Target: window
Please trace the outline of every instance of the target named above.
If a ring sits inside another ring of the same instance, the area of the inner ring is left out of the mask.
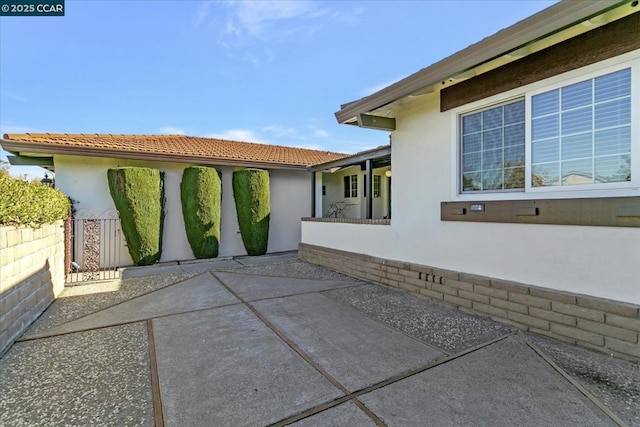
[[[532,132],[532,187],[576,185],[631,181],[631,69],[623,70],[549,91],[533,96],[531,100]]]
[[[460,147],[459,190],[462,194],[486,192],[532,191],[555,191],[580,186],[584,189],[619,188],[631,188],[632,175],[637,185],[637,177],[631,173],[634,167],[637,172],[632,146],[637,145],[637,132],[632,129],[632,81],[635,71],[622,65],[612,72],[593,74],[587,78],[576,78],[562,84],[539,86],[523,94],[523,98],[501,103],[460,115],[459,122]]]
[[[344,197],[347,198],[354,197],[358,197],[358,190],[357,192],[358,184],[358,175],[351,175],[349,176],[344,176]]]
[[[322,185],[322,196],[326,196],[326,185]]]
[[[498,191],[524,188],[525,166],[525,103],[522,99],[517,101],[462,116],[462,192],[487,191]]]
[[[379,175],[374,175],[373,180],[373,194],[374,198],[378,198],[381,197],[381,176]]]

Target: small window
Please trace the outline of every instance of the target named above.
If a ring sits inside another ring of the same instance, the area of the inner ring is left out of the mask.
[[[322,188],[322,196],[326,196],[326,185],[323,185]]]
[[[523,190],[525,185],[525,100],[519,100],[461,116],[462,186],[462,192],[468,192],[518,190]]]
[[[357,192],[358,184],[358,175],[352,175],[343,177],[344,183],[344,198],[358,197],[358,190]]]
[[[379,175],[374,175],[373,180],[373,194],[374,198],[378,198],[381,197],[381,176]]]

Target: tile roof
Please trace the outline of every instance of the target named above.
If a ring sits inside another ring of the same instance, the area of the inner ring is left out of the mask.
[[[99,156],[130,157],[142,158],[146,155],[155,160],[194,161],[200,159],[207,163],[213,163],[217,161],[224,163],[255,163],[285,167],[305,167],[343,157],[347,154],[283,146],[179,135],[122,135],[100,134],[42,134],[28,133],[26,134],[4,134],[4,145],[10,145],[11,142],[22,143],[20,151],[29,152],[29,148],[36,147],[40,153],[43,149],[50,150],[52,154],[68,153],[72,154],[77,149],[78,154]]]

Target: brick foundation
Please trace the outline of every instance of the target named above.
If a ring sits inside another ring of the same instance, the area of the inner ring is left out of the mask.
[[[557,339],[638,363],[640,359],[640,306],[544,288],[493,278],[385,259],[301,243],[299,247],[299,258],[331,269],[362,280],[405,290],[458,308],[464,311],[485,316],[521,329]]]
[[[63,223],[60,221],[54,224],[46,225],[37,229],[22,227],[4,226],[0,227],[0,354],[49,306],[64,287],[64,234]]]

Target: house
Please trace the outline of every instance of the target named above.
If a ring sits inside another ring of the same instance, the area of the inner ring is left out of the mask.
[[[308,169],[309,165],[343,158],[343,154],[289,147],[177,135],[133,135],[7,134],[1,142],[4,149],[14,154],[9,160],[14,164],[38,165],[56,172],[56,187],[75,201],[76,218],[108,220],[118,216],[109,192],[107,173],[108,168],[131,166],[155,168],[164,172],[166,211],[161,261],[189,260],[194,258],[186,236],[180,199],[180,186],[183,170],[190,165],[213,165],[221,174],[223,191],[219,256],[246,255],[239,231],[232,188],[232,173],[234,169],[248,167],[266,169],[270,172],[271,208],[268,252],[295,250],[300,240],[300,218],[311,213],[312,182]],[[123,266],[133,263],[122,239],[110,240],[109,236],[101,235],[101,264],[114,263]],[[73,257],[83,268],[82,256],[77,254]],[[104,258],[111,252],[116,253],[116,260]],[[118,247],[105,248],[112,240]],[[82,234],[76,231],[76,237],[82,239]],[[84,250],[79,246],[77,252]]]
[[[323,220],[317,207],[315,218],[303,219],[299,257],[361,278],[404,289],[532,331],[636,361],[640,360],[640,315],[640,7],[637,1],[562,1],[360,100],[344,104],[335,115],[340,124],[377,129],[392,133],[391,164],[393,174],[390,222],[372,219]]]

